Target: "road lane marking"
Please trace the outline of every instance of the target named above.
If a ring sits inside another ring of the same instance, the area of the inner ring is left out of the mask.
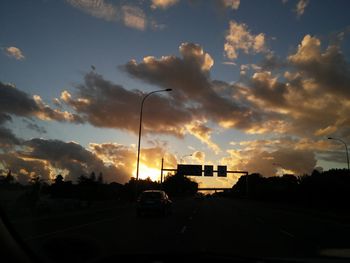
[[[74,230],[85,227],[90,225],[97,224],[109,221],[112,221],[121,217],[119,215],[118,217],[110,218],[96,221],[83,224],[62,229],[55,231],[42,234],[35,236],[31,236],[27,238],[24,238],[25,241],[27,241],[42,238],[61,233],[69,231]]]
[[[295,236],[287,231],[286,231],[282,229],[280,229],[280,232],[292,238],[295,238]]]
[[[182,234],[184,234],[185,230],[186,232],[187,226],[183,226],[183,227],[180,232]]]

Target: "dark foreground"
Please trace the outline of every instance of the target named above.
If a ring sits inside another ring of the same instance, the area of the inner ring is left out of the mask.
[[[339,221],[335,218],[324,217],[306,212],[290,209],[286,206],[267,204],[245,200],[234,200],[216,197],[198,199],[192,198],[175,201],[172,215],[164,217],[154,215],[138,218],[133,204],[125,204],[101,209],[87,210],[64,215],[46,216],[34,219],[20,219],[14,220],[14,224],[23,238],[36,253],[46,261],[63,262],[68,260],[78,262],[86,262],[102,259],[109,256],[113,257],[118,254],[131,254],[218,255],[228,257],[281,258],[296,259],[318,258],[321,254],[334,255],[350,256],[347,250],[350,246],[350,222]]]

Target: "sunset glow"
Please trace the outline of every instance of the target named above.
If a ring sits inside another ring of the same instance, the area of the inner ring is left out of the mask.
[[[1,38],[0,57],[0,169],[3,174],[10,170],[25,183],[33,172],[46,180],[55,176],[54,171],[65,171],[64,177],[74,182],[81,174],[102,173],[106,182],[127,183],[135,174],[141,103],[147,94],[152,93],[143,104],[140,165],[140,178],[159,180],[162,157],[166,167],[174,168],[184,155],[197,153],[184,161],[194,164],[226,164],[229,170],[242,170],[268,177],[289,173],[298,175],[311,173],[315,169],[344,168],[346,164],[343,146],[336,141],[326,140],[331,136],[350,142],[349,122],[350,110],[349,64],[350,46],[348,13],[349,5],[348,1],[262,1],[258,0],[244,1],[181,1],[132,1],[96,0],[39,1],[31,2],[15,0],[1,2],[0,21],[6,28]],[[203,186],[218,185],[232,186],[236,179],[224,181],[215,178],[196,178]],[[46,15],[38,16],[36,12]]]
[[[147,166],[147,165],[140,163],[139,174],[139,179],[147,179],[148,177],[153,181],[160,181],[160,168],[158,169],[152,168]],[[133,175],[136,179],[136,168],[133,172]]]

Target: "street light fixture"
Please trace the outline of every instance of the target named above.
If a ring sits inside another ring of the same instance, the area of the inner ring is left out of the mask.
[[[139,166],[140,148],[141,141],[142,125],[143,107],[144,103],[146,99],[146,98],[155,93],[160,92],[168,92],[172,90],[173,89],[164,89],[162,90],[158,90],[150,92],[144,96],[141,103],[140,118],[139,127],[138,144],[137,162],[136,180],[136,195],[137,193],[137,186],[139,175]]]
[[[186,157],[192,156],[194,154],[190,153],[192,154],[183,155],[180,159],[180,163],[183,163],[183,158]]]
[[[329,140],[336,140],[341,142],[345,145],[347,160],[348,172],[350,169],[349,164],[349,160],[348,151],[347,144],[342,140],[338,138],[328,137]]]

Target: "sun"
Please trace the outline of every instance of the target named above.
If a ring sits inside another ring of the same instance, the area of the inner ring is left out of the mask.
[[[145,179],[148,177],[153,181],[160,181],[160,169],[153,168],[149,167],[146,165],[142,163],[140,163],[139,168],[139,178],[141,179]],[[136,167],[135,170],[133,171],[133,175],[136,179]]]

